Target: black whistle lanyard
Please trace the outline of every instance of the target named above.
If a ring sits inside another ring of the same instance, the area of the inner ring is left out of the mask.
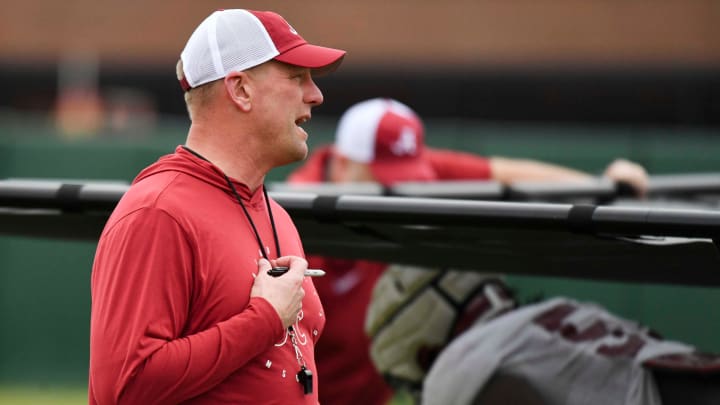
[[[308,394],[312,393],[313,387],[313,374],[311,370],[307,368],[304,359],[296,341],[295,332],[292,326],[289,326],[287,332],[289,335],[300,369],[296,375],[296,379],[303,388],[304,394]],[[240,196],[231,180],[225,173],[221,171],[234,196],[241,207],[253,231],[261,253],[266,260],[270,261],[263,242],[255,224]],[[266,188],[263,183],[262,188],[264,197],[275,244],[277,257],[281,257],[279,240]],[[211,163],[208,159],[183,144],[182,148],[204,161]]]
[[[240,196],[231,180],[225,173],[221,171],[228,185],[237,201],[241,207],[252,229],[260,249],[260,251],[264,258],[269,262],[270,260],[266,252],[265,246],[262,240],[255,224]],[[281,256],[279,240],[272,212],[266,188],[263,183],[262,187],[266,205],[275,243],[277,257]],[[207,162],[211,163],[208,159],[188,147],[183,145],[182,148],[199,158]]]

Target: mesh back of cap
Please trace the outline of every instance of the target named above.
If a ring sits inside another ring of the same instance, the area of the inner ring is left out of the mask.
[[[193,87],[224,77],[228,72],[245,70],[270,60],[279,54],[263,25],[254,15],[244,10],[223,10],[215,12],[202,22],[191,36],[181,55],[185,74],[189,84]]]

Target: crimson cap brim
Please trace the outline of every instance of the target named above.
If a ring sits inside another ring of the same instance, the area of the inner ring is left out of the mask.
[[[314,45],[305,43],[284,52],[273,59],[289,64],[313,69],[315,74],[325,74],[333,72],[340,65],[347,51]]]

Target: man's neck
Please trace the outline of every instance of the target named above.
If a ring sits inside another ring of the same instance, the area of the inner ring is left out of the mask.
[[[248,149],[234,147],[231,145],[226,145],[213,139],[211,135],[201,135],[191,127],[188,137],[185,144],[189,148],[210,162],[221,170],[229,177],[244,184],[253,192],[262,185],[266,174],[266,171],[256,165],[253,159],[253,155],[248,153]]]

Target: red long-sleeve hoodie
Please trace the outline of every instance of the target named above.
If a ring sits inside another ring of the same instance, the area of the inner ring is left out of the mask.
[[[315,373],[313,394],[305,395],[296,378],[300,365],[278,314],[266,300],[257,297],[250,299],[250,291],[260,252],[258,243],[246,217],[218,168],[178,146],[174,154],[163,157],[139,174],[110,217],[100,238],[93,267],[91,284],[92,304],[90,347],[89,404],[216,404],[223,403],[282,404],[317,404],[318,383],[313,351],[325,323],[323,309],[310,277],[305,278],[303,309],[294,327],[298,345],[307,367]],[[234,182],[257,228],[269,258],[278,257],[262,188],[253,193],[243,184]],[[275,201],[270,201],[282,255],[304,256],[299,236],[288,214]]]

